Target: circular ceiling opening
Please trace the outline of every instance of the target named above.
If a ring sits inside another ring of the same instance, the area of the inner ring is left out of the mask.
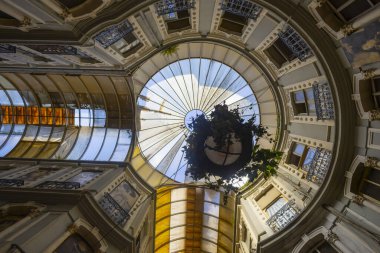
[[[140,93],[137,101],[139,118],[138,125],[138,142],[142,153],[149,163],[158,171],[179,182],[193,181],[185,177],[187,162],[182,148],[186,145],[185,138],[191,130],[190,122],[199,115],[209,115],[216,105],[224,103],[231,109],[238,108],[243,119],[247,120],[256,115],[256,124],[260,123],[259,107],[250,85],[241,75],[229,66],[216,60],[197,58],[190,58],[171,63],[157,72],[149,79]]]

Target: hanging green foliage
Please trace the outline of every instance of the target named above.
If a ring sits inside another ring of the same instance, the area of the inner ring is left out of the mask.
[[[161,51],[161,54],[165,56],[170,56],[174,54],[178,51],[178,45],[172,45],[174,46],[170,46]]]
[[[186,174],[191,176],[195,181],[202,180],[211,188],[216,189],[224,188],[226,193],[232,190],[237,192],[236,182],[243,181],[246,177],[251,183],[261,173],[267,178],[275,174],[282,155],[281,152],[265,149],[261,149],[257,143],[260,138],[265,137],[270,138],[266,128],[259,124],[255,124],[255,115],[246,120],[241,117],[239,108],[229,110],[227,105],[217,105],[207,119],[203,114],[194,119],[190,125],[192,130],[186,139],[186,145],[184,148],[185,156],[188,161],[188,167]]]

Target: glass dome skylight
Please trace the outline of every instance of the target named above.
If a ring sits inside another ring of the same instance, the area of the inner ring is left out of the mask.
[[[232,109],[238,107],[243,118],[247,120],[256,114],[256,124],[260,124],[259,109],[256,98],[250,86],[244,78],[232,68],[220,62],[214,60],[197,58],[191,58],[172,63],[158,71],[146,84],[139,95],[137,103],[139,116],[138,140],[141,151],[150,164],[162,173],[175,180],[181,182],[187,181],[185,175],[187,164],[183,151],[187,134],[191,131],[189,124],[192,118],[203,113],[208,116],[216,104],[226,103]]]

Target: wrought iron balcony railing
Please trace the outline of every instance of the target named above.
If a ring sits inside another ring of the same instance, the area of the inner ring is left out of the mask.
[[[121,226],[123,226],[130,217],[129,213],[122,207],[119,204],[109,193],[105,193],[103,198],[100,199],[99,203],[102,208],[113,221]]]
[[[93,38],[97,41],[105,48],[115,43],[129,33],[133,31],[133,28],[130,23],[126,20],[125,21],[119,24],[110,27],[106,29],[100,33]]]
[[[70,182],[52,181],[45,181],[36,187],[36,188],[49,189],[59,189],[68,190],[79,189],[80,187],[80,183],[76,182]]]
[[[331,151],[321,148],[317,148],[314,156],[312,161],[307,165],[303,168],[307,171],[306,179],[319,185],[321,185],[326,175],[329,168],[332,156],[332,155]]]
[[[43,54],[48,54],[67,55],[76,55],[78,54],[78,50],[74,47],[73,46],[61,45],[28,45],[28,47]]]
[[[287,26],[287,28],[279,33],[279,38],[289,49],[295,57],[302,61],[306,60],[306,59],[312,55],[312,51],[308,45],[304,40],[294,29],[289,26]]]
[[[334,119],[335,117],[334,105],[332,96],[331,91],[329,86],[326,82],[325,84],[314,84],[313,87],[314,98],[315,102],[317,119],[319,120],[324,119]]]
[[[266,223],[267,223],[270,228],[275,232],[276,232],[282,229],[288,224],[295,218],[296,218],[298,214],[298,210],[295,208],[295,204],[294,200],[290,200],[290,201],[286,203],[283,207],[268,219]]]
[[[223,11],[228,12],[247,18],[249,18],[254,20],[258,19],[257,18],[260,14],[262,10],[262,7],[248,0],[223,0],[221,8]]]
[[[0,44],[0,53],[16,53],[16,47],[14,46],[2,44],[1,46]]]
[[[24,180],[16,179],[0,179],[0,187],[19,187],[23,185],[24,185]]]
[[[160,1],[159,1],[155,4],[157,13],[160,16],[165,15],[170,13],[174,13],[180,11],[187,10],[193,8],[195,5],[195,0],[162,0]]]

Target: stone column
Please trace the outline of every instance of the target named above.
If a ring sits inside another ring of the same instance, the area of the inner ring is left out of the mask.
[[[332,245],[336,246],[342,253],[354,253],[350,250],[340,241],[338,236],[331,230],[330,229],[325,237],[326,241],[327,241]]]

